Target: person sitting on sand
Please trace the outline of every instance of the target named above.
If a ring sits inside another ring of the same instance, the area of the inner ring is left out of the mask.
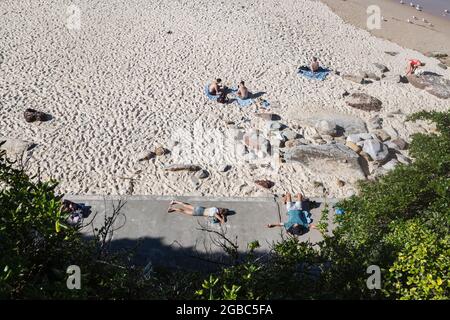
[[[208,208],[200,206],[194,206],[188,203],[177,201],[171,201],[169,206],[168,213],[177,212],[188,215],[197,216],[205,216],[211,218],[216,222],[222,224],[226,222],[226,217],[228,210],[223,208],[211,207]],[[176,204],[180,207],[175,207]]]
[[[244,100],[249,98],[249,92],[246,86],[245,85],[244,81],[241,81],[238,87],[237,95],[239,98]]]
[[[303,196],[299,193],[297,196],[297,201],[292,203],[292,198],[290,193],[287,193],[284,199],[285,205],[286,203],[287,213],[289,217],[288,221],[285,223],[268,224],[267,226],[268,228],[279,227],[284,227],[289,234],[296,235],[301,235],[309,231],[310,228],[317,229],[317,227],[313,224],[308,224],[304,213],[303,202]]]
[[[210,85],[208,90],[211,95],[216,95],[220,94],[223,90],[222,86],[221,85],[222,80],[219,78],[215,79]]]
[[[421,66],[425,66],[425,63],[424,63],[417,59],[411,59],[408,61],[407,70],[406,76],[414,74],[419,67]]]
[[[313,57],[312,60],[310,67],[310,70],[313,72],[317,72],[319,70],[320,66],[317,58],[315,57]]]

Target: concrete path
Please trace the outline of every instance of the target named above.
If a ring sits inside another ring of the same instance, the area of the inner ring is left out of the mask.
[[[115,225],[118,229],[114,232],[112,244],[113,248],[133,248],[139,243],[136,262],[140,264],[146,264],[150,262],[154,265],[163,265],[169,267],[180,267],[194,269],[208,269],[218,265],[230,263],[229,257],[215,244],[224,242],[216,233],[200,230],[202,227],[212,231],[223,232],[227,238],[238,245],[238,251],[242,253],[246,251],[248,243],[257,240],[261,246],[256,253],[263,255],[269,252],[272,244],[286,237],[286,232],[281,228],[266,228],[267,224],[280,222],[280,211],[281,217],[285,222],[286,211],[280,199],[268,198],[212,198],[137,196],[130,196],[122,199],[125,203]],[[173,199],[207,207],[213,206],[227,208],[236,213],[228,217],[228,222],[222,228],[216,224],[212,224],[207,217],[194,217],[177,213],[167,213],[169,202]],[[92,213],[84,222],[93,220],[93,226],[98,227],[104,223],[105,214],[109,216],[113,211],[113,207],[118,205],[120,197],[86,196],[66,196],[65,198],[91,207]],[[312,230],[301,237],[301,240],[315,243],[323,238],[318,230]],[[312,217],[315,223],[319,221],[323,204],[319,208],[312,209]],[[87,228],[83,231],[87,235],[92,235],[92,228]],[[330,230],[333,226],[331,220],[333,210],[330,210]],[[311,199],[320,203],[321,199]],[[328,200],[329,204],[336,201]],[[216,262],[205,262],[212,260]]]

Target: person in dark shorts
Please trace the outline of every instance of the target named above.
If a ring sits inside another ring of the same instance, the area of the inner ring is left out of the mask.
[[[221,224],[225,223],[228,210],[223,208],[211,207],[194,206],[188,203],[177,201],[171,201],[169,206],[168,213],[176,212],[188,215],[197,216],[203,216],[208,217]]]

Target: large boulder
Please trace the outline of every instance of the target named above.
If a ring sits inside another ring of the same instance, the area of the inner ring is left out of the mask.
[[[418,76],[416,75],[410,75],[407,77],[410,84],[417,88],[424,90],[429,93],[440,98],[445,99],[450,99],[450,80],[446,79],[439,75],[432,73],[424,73]]]
[[[352,175],[364,176],[360,163],[359,155],[347,147],[341,144],[324,144],[322,145],[299,145],[287,150],[284,156],[286,163],[300,163],[308,166],[308,169],[315,170],[321,174],[329,173],[335,175],[350,171]]]
[[[352,94],[346,98],[346,103],[351,107],[365,111],[380,111],[382,106],[382,102],[378,99],[367,94],[357,92]]]
[[[378,63],[374,63],[373,65],[381,72],[383,73],[388,72],[389,72],[389,70],[385,65]]]
[[[306,118],[300,120],[300,124],[304,126],[313,127],[317,128],[319,122],[324,121],[329,123],[333,130],[330,131],[336,131],[338,136],[342,134],[346,136],[358,133],[367,132],[366,125],[364,121],[357,117],[336,113],[318,113]],[[334,134],[327,134],[330,135]]]
[[[381,162],[385,160],[388,157],[389,153],[388,148],[378,141],[374,139],[370,139],[364,141],[363,151],[369,155],[375,161]]]

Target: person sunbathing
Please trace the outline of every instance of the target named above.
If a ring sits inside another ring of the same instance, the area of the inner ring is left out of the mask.
[[[216,95],[220,94],[223,90],[222,86],[221,85],[222,80],[219,78],[215,79],[210,85],[208,89],[210,94],[212,95]]]
[[[303,202],[304,204],[303,196],[299,193],[297,196],[297,201],[292,203],[292,198],[290,193],[287,193],[284,199],[286,205],[287,213],[289,217],[288,221],[286,223],[282,223],[268,224],[267,226],[268,228],[279,227],[284,227],[289,234],[296,235],[301,235],[309,231],[310,228],[317,229],[317,227],[313,224],[308,224],[304,213]]]
[[[168,213],[176,212],[188,215],[197,216],[203,216],[207,217],[212,218],[214,222],[218,222],[221,224],[225,223],[228,210],[223,208],[211,207],[208,208],[200,206],[194,206],[188,203],[177,201],[171,201],[169,206]],[[178,205],[180,207],[175,207],[174,205]]]
[[[317,72],[319,70],[320,66],[317,58],[315,57],[313,57],[310,67],[310,70],[313,72]]]
[[[245,85],[244,81],[241,81],[239,85],[238,86],[237,96],[241,99],[248,99],[249,97],[249,92],[246,86]]]
[[[424,63],[417,59],[411,59],[408,61],[407,70],[406,76],[414,74],[420,66],[425,66],[425,63]]]

